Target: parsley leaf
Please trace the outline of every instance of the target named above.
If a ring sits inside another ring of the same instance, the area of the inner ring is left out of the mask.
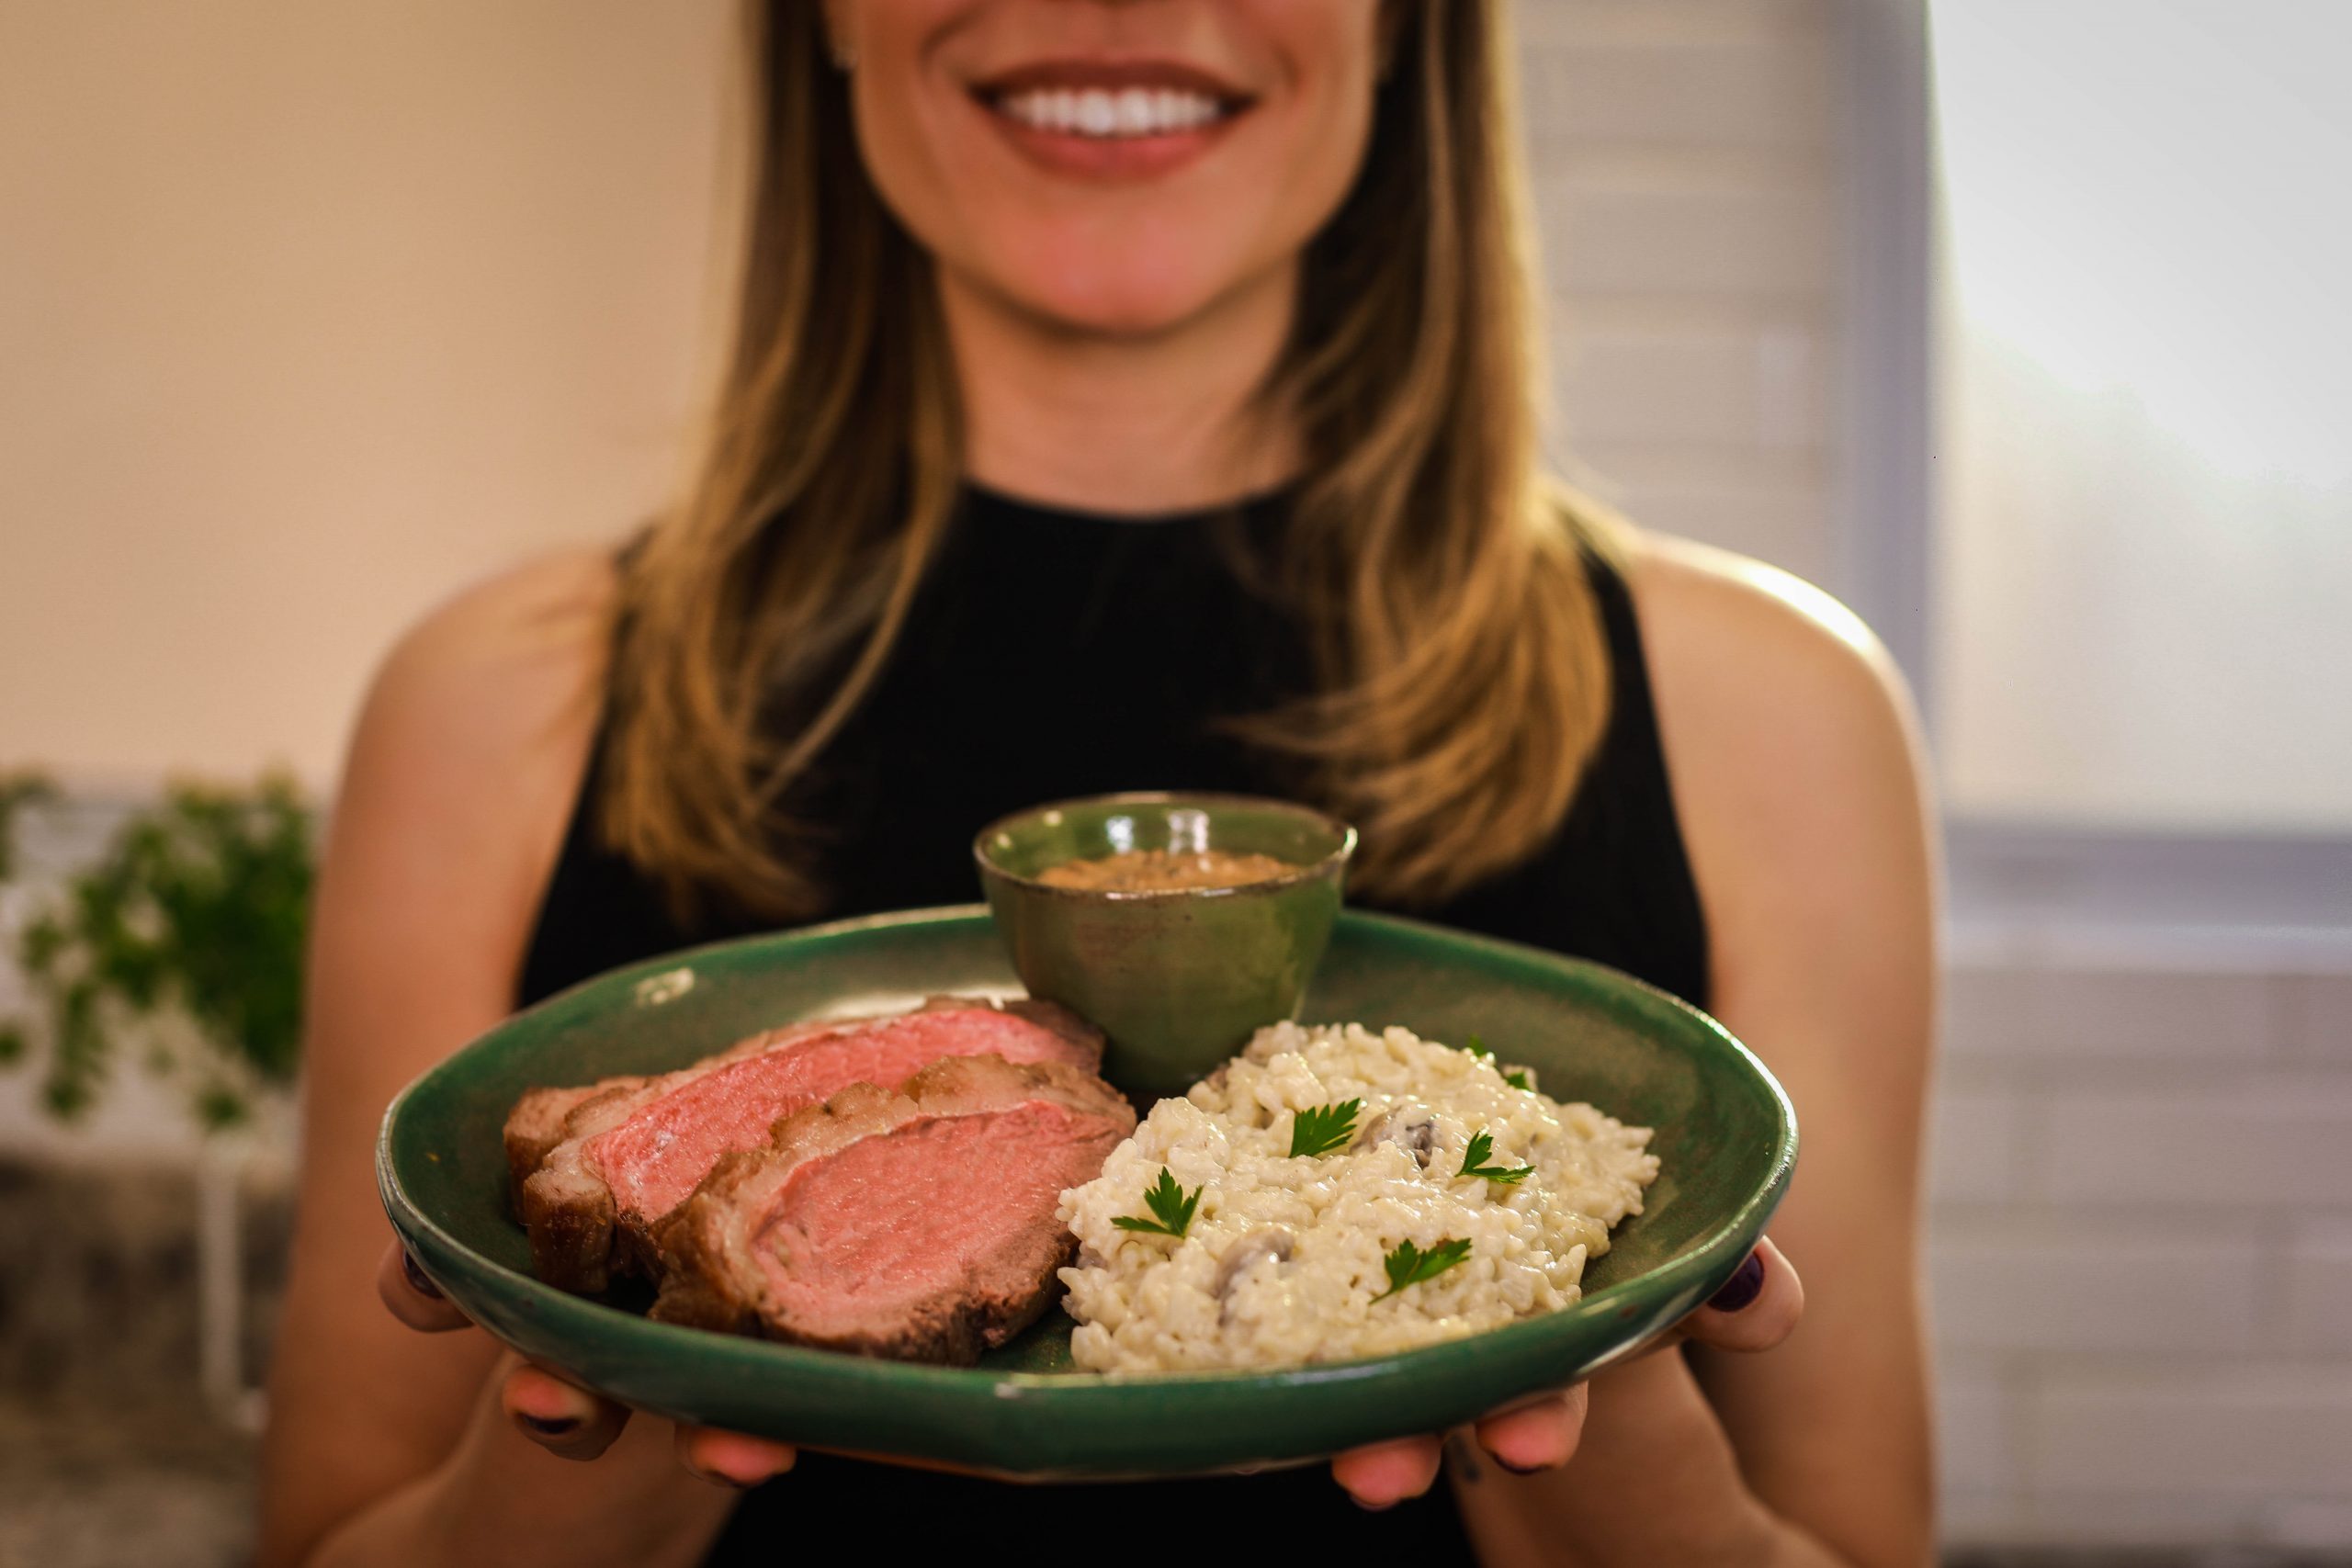
[[[1353,1099],[1333,1105],[1311,1108],[1295,1111],[1290,1157],[1322,1156],[1346,1145],[1352,1136],[1363,1104],[1361,1099]]]
[[[1492,1154],[1492,1139],[1487,1132],[1482,1131],[1471,1136],[1466,1145],[1460,1175],[1479,1177],[1495,1183],[1517,1183],[1532,1174],[1534,1168],[1531,1165],[1508,1168],[1489,1166],[1486,1163]]]
[[[1480,1034],[1473,1033],[1467,1037],[1461,1048],[1475,1057],[1484,1059],[1491,1058],[1494,1053],[1485,1044]]]
[[[1157,1182],[1144,1192],[1144,1202],[1156,1218],[1147,1219],[1132,1216],[1117,1216],[1111,1221],[1114,1227],[1130,1232],[1161,1234],[1179,1238],[1185,1235],[1204,1188],[1186,1195],[1164,1166]]]
[[[1532,1091],[1526,1069],[1514,1069],[1503,1074],[1505,1082],[1510,1087],[1524,1091]]]
[[[1464,1260],[1469,1256],[1472,1244],[1468,1238],[1441,1240],[1424,1253],[1408,1239],[1385,1257],[1384,1264],[1390,1288],[1373,1299],[1375,1303],[1408,1286],[1432,1279]]]

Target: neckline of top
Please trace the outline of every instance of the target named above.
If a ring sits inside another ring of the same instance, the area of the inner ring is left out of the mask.
[[[1182,529],[1236,516],[1253,517],[1281,505],[1290,495],[1289,485],[1248,494],[1222,503],[1174,511],[1135,513],[1104,513],[1031,500],[967,479],[963,485],[964,504],[973,515],[1016,523],[1150,529]]]

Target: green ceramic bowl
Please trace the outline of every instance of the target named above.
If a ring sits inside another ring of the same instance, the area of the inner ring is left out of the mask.
[[[1063,1003],[1102,1029],[1109,1039],[1103,1073],[1123,1089],[1153,1096],[1179,1093],[1237,1052],[1260,1027],[1295,1017],[1340,905],[1343,874],[1357,837],[1348,825],[1304,807],[1255,796],[1137,792],[1034,807],[985,827],[973,842],[981,882],[1017,975],[1031,994]],[[1077,889],[1049,886],[1035,877],[1053,864],[1132,850],[1257,852],[1295,865],[1291,874],[1228,887],[1137,891]]]
[[[388,1110],[377,1151],[379,1189],[393,1224],[429,1276],[476,1321],[528,1356],[641,1409],[841,1451],[894,1454],[1030,1479],[1168,1476],[1301,1461],[1368,1441],[1449,1427],[1532,1391],[1571,1382],[1627,1354],[1714,1292],[1746,1256],[1781,1198],[1797,1154],[1794,1118],[1782,1091],[1755,1057],[1704,1015],[1611,969],[1391,917],[1343,913],[1305,1005],[1309,1019],[1400,1024],[1444,1041],[1479,1032],[1503,1059],[1535,1066],[1545,1090],[1654,1127],[1662,1172],[1570,1308],[1468,1338],[1382,1358],[1268,1371],[1103,1376],[1072,1370],[1067,1316],[1058,1311],[971,1371],[899,1364],[684,1328],[559,1292],[531,1278],[526,1235],[507,1213],[501,1126],[525,1088],[674,1068],[762,1028],[811,1015],[868,1011],[940,991],[1018,992],[986,911],[977,906],[898,914],[694,950],[593,979],[504,1022],[415,1081]]]

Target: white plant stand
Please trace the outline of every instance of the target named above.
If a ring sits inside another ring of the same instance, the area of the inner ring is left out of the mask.
[[[232,1130],[203,1138],[198,1145],[195,1172],[198,1288],[198,1375],[203,1398],[219,1418],[240,1431],[259,1432],[265,1415],[265,1392],[246,1377],[243,1345],[245,1299],[243,1235],[243,1186],[256,1152],[254,1137],[243,1130]]]

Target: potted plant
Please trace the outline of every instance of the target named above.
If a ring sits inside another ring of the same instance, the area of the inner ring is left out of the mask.
[[[315,817],[290,779],[273,774],[246,788],[176,784],[155,804],[131,812],[96,859],[37,897],[16,936],[16,954],[32,1005],[28,1017],[0,1021],[0,1063],[42,1062],[42,1099],[52,1114],[71,1122],[90,1111],[126,1056],[183,1089],[202,1137],[197,1165],[201,1381],[207,1396],[230,1416],[249,1420],[258,1410],[239,1365],[242,1298],[239,1201],[257,1109],[281,1107],[299,1064],[303,945],[315,869]],[[56,792],[37,776],[0,779],[0,882],[16,874],[14,830],[25,813],[51,807]]]

